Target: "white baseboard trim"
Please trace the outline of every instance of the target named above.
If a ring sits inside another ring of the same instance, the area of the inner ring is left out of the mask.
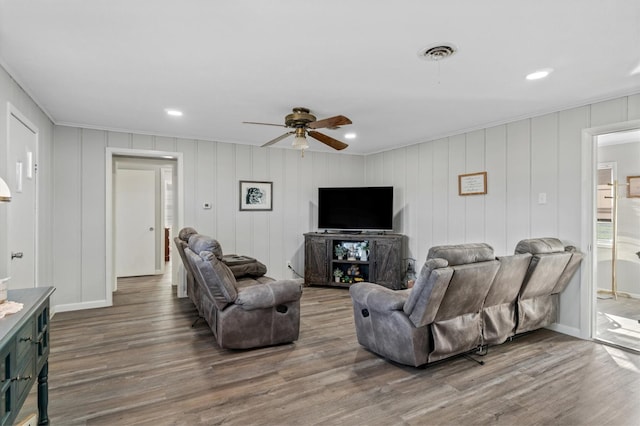
[[[571,327],[562,324],[554,323],[545,328],[547,328],[553,331],[568,335],[574,337],[581,339],[586,339],[582,336],[579,328]]]
[[[113,306],[106,300],[99,300],[95,301],[86,302],[67,304],[55,305],[52,310],[56,313],[64,312],[81,310],[99,308],[108,307]]]

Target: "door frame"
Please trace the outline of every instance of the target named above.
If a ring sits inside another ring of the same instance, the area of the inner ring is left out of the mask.
[[[106,262],[105,294],[108,306],[113,305],[113,292],[117,287],[117,283],[115,267],[115,251],[114,238],[115,224],[113,188],[114,188],[113,157],[118,156],[135,157],[164,160],[171,159],[176,160],[176,180],[173,184],[177,204],[175,212],[176,216],[174,222],[177,229],[181,229],[183,225],[184,209],[184,198],[183,183],[184,179],[183,164],[183,153],[162,151],[107,147],[105,158],[105,181],[106,185],[105,192],[105,210],[106,233],[105,238],[106,246],[105,250]],[[172,283],[178,283],[178,268],[175,262],[175,256],[172,256]]]
[[[604,134],[640,129],[640,119],[582,129],[582,186],[581,190],[582,200],[582,212],[581,223],[582,232],[581,239],[583,246],[588,247],[583,260],[584,266],[581,276],[580,313],[580,337],[586,339],[593,340],[595,337],[597,317],[596,310],[597,284],[597,262],[595,256],[597,245],[596,221],[597,215],[597,175],[598,163],[597,150],[598,146],[597,137]]]
[[[32,158],[33,163],[31,166],[33,171],[34,189],[34,252],[33,256],[34,276],[34,287],[38,287],[39,281],[39,255],[39,193],[39,182],[37,168],[37,164],[39,156],[40,134],[38,127],[32,122],[16,107],[11,102],[7,102],[6,131],[6,152],[5,152],[7,164],[7,173],[15,173],[15,166],[8,164],[9,160],[11,141],[10,135],[11,129],[11,116],[14,117],[35,134],[35,151]],[[9,240],[7,235],[6,246],[7,256],[10,253]],[[9,220],[11,220],[11,212],[7,213],[7,226],[10,225]],[[8,269],[11,263],[6,263]],[[9,262],[5,258],[5,262]]]

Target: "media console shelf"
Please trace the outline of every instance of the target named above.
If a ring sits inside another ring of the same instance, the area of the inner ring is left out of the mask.
[[[393,289],[403,289],[402,278],[403,271],[402,264],[402,247],[404,236],[400,234],[338,233],[327,233],[313,232],[304,234],[305,238],[305,285],[315,285],[341,287],[348,287],[355,282],[364,281],[372,282]],[[339,258],[335,246],[342,247],[348,252],[343,258]],[[338,277],[338,281],[334,275],[334,271]]]

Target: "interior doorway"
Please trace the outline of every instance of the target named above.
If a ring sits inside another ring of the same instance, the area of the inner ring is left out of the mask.
[[[596,302],[595,338],[606,343],[627,348],[640,352],[640,195],[635,188],[636,178],[640,183],[640,129],[601,134],[596,136],[598,162],[596,200],[596,241],[594,253]]]
[[[167,216],[169,216],[172,229],[180,229],[182,225],[184,206],[182,186],[183,174],[183,164],[182,153],[116,148],[107,148],[106,157],[106,264],[107,268],[106,289],[108,304],[111,305],[113,300],[113,291],[117,290],[117,267],[118,247],[116,203],[117,173],[118,168],[144,170],[153,170],[154,175],[154,188],[155,198],[158,202],[154,211],[154,225],[146,225],[146,231],[153,235],[154,273],[161,274],[165,273],[165,258],[167,237],[165,228],[167,223]],[[170,265],[168,269],[172,274],[170,282],[175,285],[180,283],[176,265]],[[175,255],[170,262],[176,262]]]
[[[38,128],[32,123],[12,105],[9,103],[7,125],[8,142],[7,157],[7,183],[12,193],[12,201],[7,209],[8,223],[8,247],[10,260],[8,274],[11,278],[6,285],[10,289],[36,287],[38,282],[37,269],[37,229],[37,176]]]

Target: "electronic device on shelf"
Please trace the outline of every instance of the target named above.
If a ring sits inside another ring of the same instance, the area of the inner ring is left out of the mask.
[[[318,189],[318,229],[335,230],[345,232],[370,231],[388,231],[393,230],[393,186],[374,186],[370,187],[326,187]]]

